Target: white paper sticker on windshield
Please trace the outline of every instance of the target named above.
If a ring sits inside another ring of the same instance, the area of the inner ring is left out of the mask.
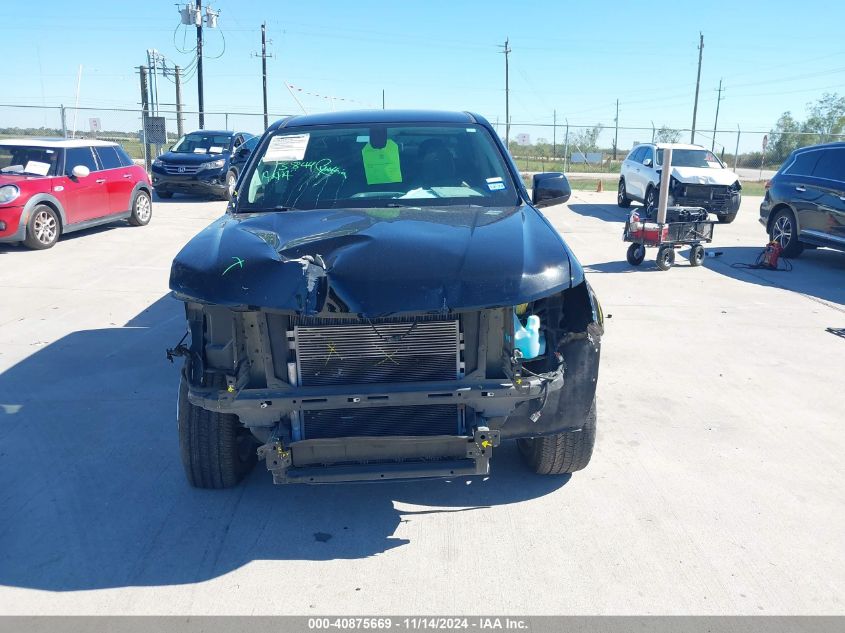
[[[279,162],[300,161],[304,159],[307,147],[309,142],[310,134],[304,134],[275,136],[271,139],[267,150],[263,158],[264,162]]]
[[[193,150],[193,153],[201,154],[205,154],[207,152],[206,148],[198,147]]]
[[[502,177],[490,177],[492,178],[487,178],[486,181],[488,183],[503,182],[503,181]]]
[[[36,161],[28,161],[25,167],[24,166],[24,171],[31,174],[35,174],[43,176],[47,175],[50,169],[51,165],[47,163]]]
[[[223,147],[219,146],[210,146],[208,150],[209,153],[222,153],[223,151]]]

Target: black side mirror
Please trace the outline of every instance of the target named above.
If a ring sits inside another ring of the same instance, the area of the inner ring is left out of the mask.
[[[236,155],[240,158],[244,158],[248,156],[249,155],[251,151],[248,147],[242,146],[236,151]]]
[[[532,202],[535,207],[544,207],[567,202],[571,195],[571,188],[567,178],[563,173],[550,172],[550,173],[535,174],[533,177],[532,188]]]

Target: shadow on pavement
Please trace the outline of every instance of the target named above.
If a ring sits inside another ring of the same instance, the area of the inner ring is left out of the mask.
[[[613,222],[624,223],[631,209],[640,206],[636,203],[633,203],[631,208],[627,209],[620,208],[615,204],[599,204],[577,203],[570,203],[566,205],[570,210],[580,215],[588,217],[593,217],[608,222]]]
[[[77,239],[82,239],[119,228],[128,229],[135,229],[138,227],[133,227],[124,220],[117,220],[109,223],[61,235],[59,240],[53,248],[60,245],[61,243]],[[25,248],[22,243],[0,243],[0,255],[11,250],[38,253],[38,250]]]
[[[845,305],[845,253],[823,248],[805,250],[799,258],[788,260],[792,265],[792,271],[773,271],[762,269],[749,269],[741,266],[745,264],[754,264],[762,249],[757,247],[714,247],[713,250],[721,251],[723,256],[705,259],[705,266],[713,271],[744,282],[777,287],[828,302]]]
[[[153,203],[165,205],[177,203],[196,202],[205,202],[214,201],[226,203],[226,201],[219,197],[208,194],[188,194],[174,193],[172,197],[166,199],[161,197],[156,193],[153,194]]]
[[[0,375],[0,503],[3,518],[0,527],[0,584],[56,591],[194,583],[219,576],[255,560],[330,560],[369,557],[410,543],[393,535],[403,522],[424,521],[428,513],[463,512],[540,497],[564,487],[569,477],[540,477],[523,468],[514,442],[498,448],[491,478],[325,486],[273,486],[271,476],[259,465],[241,486],[223,491],[196,490],[187,485],[179,458],[175,421],[175,403],[179,366],[166,363],[164,349],[173,346],[184,333],[182,304],[164,296],[122,327],[75,332],[34,353]],[[403,511],[395,503],[427,506],[423,510]]]

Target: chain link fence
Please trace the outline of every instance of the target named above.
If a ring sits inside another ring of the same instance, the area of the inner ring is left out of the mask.
[[[119,109],[8,105],[0,105],[0,138],[20,138],[59,137],[107,140],[119,143],[131,157],[139,162],[154,158],[168,149],[182,134],[199,129],[199,113],[195,111],[184,111],[180,114],[174,109],[160,110],[148,114],[145,136],[144,115],[141,109]],[[204,128],[259,134],[264,130],[264,113],[226,112],[204,112]],[[269,113],[267,119],[271,122],[289,115],[281,113]]]
[[[148,161],[169,148],[182,134],[199,129],[199,112],[183,111],[180,117],[174,107],[148,113],[147,135],[144,134],[144,117],[141,109],[116,109],[56,106],[0,105],[0,138],[19,137],[48,137],[93,138],[118,142],[138,162]],[[543,124],[513,122],[509,134],[511,152],[521,170],[526,172],[563,171],[576,177],[580,174],[615,174],[632,146],[645,142],[691,142],[690,128],[640,127],[605,125],[569,125],[565,122]],[[818,143],[845,139],[845,135],[825,135],[798,132],[776,136],[767,131],[734,129],[707,130],[697,129],[695,135],[695,143],[712,149],[727,166],[738,170],[743,179],[751,180],[769,177],[780,165],[792,149]],[[260,134],[264,128],[263,112],[204,112],[204,128]],[[271,122],[289,115],[282,113],[270,113],[267,118]],[[500,123],[495,126],[500,136],[505,137],[505,126]]]
[[[528,172],[563,171],[576,177],[580,174],[614,174],[619,172],[621,163],[636,144],[649,142],[668,142],[691,143],[691,128],[619,127],[601,125],[585,126],[581,125],[521,123],[516,122],[510,125],[510,150],[521,170]],[[737,170],[741,178],[748,180],[766,179],[777,169],[793,149],[819,143],[845,140],[845,135],[809,133],[791,133],[778,136],[767,131],[734,129],[717,131],[696,129],[694,143],[712,150],[729,168]],[[499,124],[496,129],[503,138],[506,132],[503,125]]]

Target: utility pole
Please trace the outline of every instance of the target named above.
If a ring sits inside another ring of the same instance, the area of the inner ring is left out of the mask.
[[[267,92],[267,70],[266,63],[267,57],[272,57],[272,55],[268,55],[266,51],[266,21],[261,26],[261,55],[253,54],[253,56],[260,57],[262,58],[262,78],[263,100],[263,105],[264,125],[265,129],[269,126],[268,115]]]
[[[178,137],[183,137],[184,129],[182,95],[181,74],[181,67],[177,65],[175,68],[175,87],[176,103],[177,125],[177,133]]]
[[[556,159],[556,110],[553,110],[553,151],[552,155],[553,159]]]
[[[263,107],[264,123],[265,129],[269,127],[268,114],[267,91],[267,74],[266,61],[267,57],[266,50],[266,22],[263,22],[261,28],[262,50],[262,74],[263,96]]]
[[[691,136],[691,143],[695,143],[695,134],[697,110],[698,103],[700,79],[702,62],[702,58],[704,43],[703,33],[700,32],[699,57],[698,64],[697,79],[695,93],[694,109],[693,114]]]
[[[202,0],[196,0],[196,10],[200,18],[196,22],[197,46],[196,44],[197,68],[198,92],[198,121],[200,129],[204,129],[204,98],[203,75],[203,55],[202,48],[203,44],[202,21]]]
[[[615,130],[615,133],[613,147],[613,160],[615,161],[617,158],[618,133],[619,106],[619,101],[617,98],[616,103]]]
[[[509,75],[508,56],[511,51],[509,47],[509,40],[507,37],[503,47],[503,52],[505,56],[505,104],[506,108],[505,117],[505,126],[506,130],[505,139],[506,148],[509,150],[509,135],[510,127],[509,104]]]
[[[713,135],[711,146],[711,151],[715,151],[715,139],[717,128],[719,112],[719,108],[722,97],[721,95],[722,91],[722,80],[720,77],[718,92],[717,104],[714,124]]]
[[[149,113],[147,67],[143,66],[139,66],[142,110],[142,123],[143,145],[145,149],[145,162],[146,168],[149,172],[150,166],[150,157],[151,153],[148,138],[148,119]]]
[[[382,93],[382,108],[384,111],[385,107],[385,91],[383,88]]]

